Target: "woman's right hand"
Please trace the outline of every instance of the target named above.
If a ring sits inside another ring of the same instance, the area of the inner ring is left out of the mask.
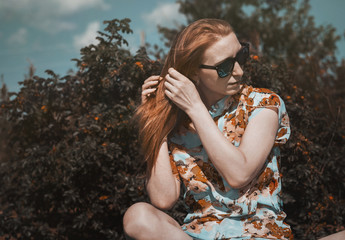
[[[154,75],[150,77],[145,80],[143,85],[142,86],[142,92],[141,97],[142,103],[146,102],[147,98],[154,94],[157,89],[158,82],[162,80],[162,77]]]

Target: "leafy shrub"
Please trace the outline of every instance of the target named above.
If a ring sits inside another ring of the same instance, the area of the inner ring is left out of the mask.
[[[0,235],[21,239],[119,239],[122,231],[121,221],[123,213],[128,206],[136,201],[145,199],[142,186],[143,179],[138,178],[137,174],[142,168],[139,163],[138,148],[136,133],[129,124],[140,90],[142,80],[159,70],[160,65],[148,59],[143,49],[135,57],[121,47],[127,42],[120,33],[130,33],[129,19],[106,21],[106,33],[99,32],[99,44],[86,47],[81,50],[82,58],[76,60],[79,70],[76,74],[60,77],[48,69],[49,78],[43,78],[31,75],[22,83],[22,87],[18,93],[12,93],[10,98],[3,97],[0,116],[2,141],[6,148],[1,149],[0,188],[1,201],[0,224]]]
[[[48,78],[35,77],[32,71],[22,83],[22,87],[18,93],[8,93],[4,87],[1,95],[0,112],[0,186],[0,235],[7,239],[123,239],[122,224],[122,217],[126,209],[135,202],[148,200],[144,188],[144,176],[145,166],[141,163],[135,126],[130,124],[132,115],[140,99],[141,83],[149,76],[160,72],[161,64],[148,58],[144,49],[140,49],[135,56],[122,48],[126,41],[122,35],[131,32],[128,19],[120,20],[106,21],[105,32],[99,32],[99,44],[86,47],[81,50],[82,59],[75,59],[79,69],[77,73],[59,77],[52,70],[47,70]],[[277,92],[285,99],[292,124],[292,137],[283,149],[282,164],[285,209],[288,214],[287,222],[292,225],[297,239],[313,239],[343,229],[345,205],[344,199],[345,187],[344,145],[345,132],[342,123],[343,95],[338,95],[330,101],[339,103],[337,116],[333,119],[326,104],[317,104],[316,98],[309,89],[305,89],[294,77],[294,69],[284,62],[279,62],[273,65],[266,59],[253,55],[250,62],[246,67],[246,79],[248,83],[263,87],[268,87]],[[184,216],[181,200],[169,213],[181,222]]]

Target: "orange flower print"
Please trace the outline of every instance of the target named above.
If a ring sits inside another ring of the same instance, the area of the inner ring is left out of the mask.
[[[272,169],[270,168],[266,168],[264,171],[259,177],[257,181],[257,186],[259,190],[261,190],[265,187],[269,185],[272,180],[274,173]]]
[[[284,136],[287,132],[287,129],[285,128],[281,128],[278,132],[277,137],[280,138]]]
[[[188,232],[196,233],[200,233],[202,228],[203,228],[203,225],[202,224],[198,224],[198,222],[199,221],[195,220],[194,221],[190,223],[187,225],[186,226]]]
[[[247,105],[251,105],[250,106],[254,104],[254,102],[253,98],[247,98],[246,101]]]
[[[179,180],[178,171],[178,170],[175,164],[174,163],[173,156],[171,153],[169,156],[170,163],[172,170],[173,175]]]
[[[199,166],[195,165],[197,166],[194,166],[191,170],[191,171],[193,174],[193,179],[197,180],[195,181],[207,182],[207,179],[201,170]]]
[[[193,179],[189,182],[189,187],[193,192],[198,193],[204,192],[206,191],[208,186],[206,186],[208,185],[202,182],[198,181],[197,181]]]
[[[221,191],[224,191],[225,189],[222,178],[216,170],[211,164],[207,162],[202,162],[204,161],[200,160],[196,162],[196,163],[202,171],[209,182],[210,181],[214,186],[218,186]]]
[[[263,222],[261,219],[257,218],[249,218],[247,222],[244,225],[246,232],[249,233],[248,236],[266,236],[267,232],[268,234],[268,229],[263,226]]]

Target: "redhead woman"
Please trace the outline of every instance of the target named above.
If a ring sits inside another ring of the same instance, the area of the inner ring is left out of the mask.
[[[280,154],[279,146],[288,140],[290,133],[289,121],[283,100],[276,94],[268,89],[256,88],[242,83],[243,65],[249,56],[249,44],[239,42],[230,25],[225,21],[214,19],[201,19],[187,26],[176,38],[169,52],[160,76],[153,76],[147,79],[142,88],[142,103],[136,114],[139,121],[139,134],[145,159],[148,167],[146,187],[151,203],[136,203],[127,210],[123,219],[125,234],[132,239],[206,239],[293,239],[291,229],[284,221],[286,215],[282,209],[281,190],[281,175],[279,171]],[[186,215],[183,226],[164,212],[175,204],[182,192],[186,210]]]

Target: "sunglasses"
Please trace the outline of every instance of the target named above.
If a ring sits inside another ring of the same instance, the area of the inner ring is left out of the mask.
[[[241,65],[245,64],[249,56],[249,43],[246,43],[242,42],[240,43],[242,47],[237,53],[235,57],[235,58],[230,57],[226,59],[221,63],[215,66],[205,65],[201,65],[198,67],[205,69],[213,69],[217,71],[219,77],[222,78],[226,77],[232,73],[235,63],[236,62],[237,62]]]

